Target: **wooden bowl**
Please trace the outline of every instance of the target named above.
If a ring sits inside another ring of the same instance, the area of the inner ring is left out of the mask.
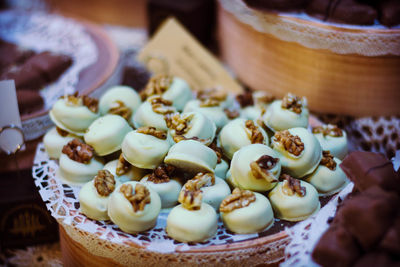
[[[362,116],[373,116],[400,115],[400,29],[386,29],[342,27],[275,13],[266,13],[253,10],[246,7],[227,10],[228,5],[240,4],[220,0],[218,11],[218,21],[220,48],[223,58],[234,71],[242,82],[251,88],[257,90],[266,90],[277,96],[281,97],[288,92],[307,97],[310,109],[317,112]],[[261,23],[258,28],[242,22],[247,19],[251,20],[252,16]],[[300,39],[308,35],[311,31],[316,38],[312,40]],[[285,34],[290,31],[291,36]],[[327,47],[322,49],[317,47]]]

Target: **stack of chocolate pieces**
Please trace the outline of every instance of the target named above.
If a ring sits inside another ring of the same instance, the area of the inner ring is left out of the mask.
[[[250,7],[279,11],[304,11],[311,16],[327,21],[343,23],[359,25],[373,25],[377,19],[382,24],[390,27],[396,25],[400,24],[400,1],[396,0],[244,0]]]
[[[381,154],[369,152],[353,152],[341,163],[341,168],[354,183],[354,190],[339,206],[335,217],[332,221],[330,227],[320,239],[312,254],[313,259],[323,266],[400,266],[400,172],[393,169],[393,164]]]
[[[0,40],[0,80],[14,80],[17,90],[17,94],[20,112],[22,114],[30,113],[41,109],[43,105],[43,100],[38,91],[45,86],[57,80],[72,64],[72,59],[68,56],[45,51],[45,52],[38,53],[18,47],[17,45]]]

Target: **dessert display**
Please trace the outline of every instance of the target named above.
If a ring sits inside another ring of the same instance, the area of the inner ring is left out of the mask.
[[[108,171],[113,175],[115,179],[122,183],[129,181],[139,181],[146,174],[146,170],[136,167],[131,164],[124,158],[122,153],[121,153],[118,159],[110,161],[105,164],[103,169]]]
[[[281,100],[274,100],[268,108],[268,112],[265,112],[261,119],[265,125],[273,131],[279,131],[286,130],[290,128],[301,127],[307,128],[308,122],[309,113],[306,100],[290,93],[289,93]]]
[[[319,264],[326,266],[364,266],[370,264],[381,266],[397,266],[399,262],[399,215],[398,211],[399,195],[399,171],[395,172],[392,163],[381,154],[357,151],[350,154],[341,165],[349,178],[354,184],[353,192],[340,203],[335,217],[330,222],[330,226],[320,239],[312,253],[312,258]]]
[[[341,162],[342,161],[332,155],[329,151],[324,150],[322,158],[319,165],[312,174],[306,176],[304,180],[313,185],[317,190],[320,195],[331,195],[341,190],[348,182],[346,175],[340,167]]]
[[[283,181],[279,182],[274,189],[269,192],[268,197],[270,201],[276,217],[289,221],[299,221],[309,217],[315,213],[320,209],[320,203],[318,199],[318,192],[311,184],[294,178],[284,173],[281,178]]]
[[[149,126],[151,127],[141,127],[136,130],[129,132],[124,138],[122,144],[122,149],[123,157],[131,164],[136,167],[144,169],[153,169],[159,165],[163,162],[164,158],[170,150],[170,145],[167,139],[167,134],[162,131],[156,130],[156,128]]]
[[[347,155],[348,149],[348,145],[346,133],[335,125],[330,124],[314,127],[313,126],[312,132],[320,143],[323,150],[327,150],[334,156],[341,160]]]
[[[220,132],[218,137],[219,143],[225,155],[230,159],[232,159],[234,153],[244,146],[252,144],[262,144],[269,145],[269,139],[267,134],[262,127],[258,125],[251,120],[247,120],[242,118],[236,118],[225,125]]]
[[[252,191],[235,188],[232,192],[232,194],[225,198],[222,202],[219,209],[221,213],[221,218],[225,226],[231,231],[240,234],[247,234],[262,231],[269,227],[271,227],[274,222],[274,216],[271,205],[268,199],[263,195]]]
[[[179,201],[181,204],[173,208],[169,214],[167,220],[166,233],[174,239],[183,242],[200,242],[208,240],[216,234],[218,225],[218,219],[217,214],[214,208],[208,204],[202,201],[202,192],[195,187],[188,187],[184,186],[179,195]]]
[[[161,201],[159,196],[153,189],[138,182],[130,181],[123,184],[115,188],[115,193],[111,194],[108,204],[108,214],[112,222],[113,222],[126,233],[135,233],[147,230],[155,226],[157,219],[157,217],[161,209]]]
[[[87,144],[93,147],[96,153],[101,156],[107,155],[117,151],[121,149],[122,143],[127,133],[132,131],[132,129],[124,118],[120,116],[111,114],[107,114],[107,115],[100,117],[94,121],[92,123],[88,128],[84,136],[84,139]]]
[[[322,155],[322,149],[317,139],[305,128],[292,128],[290,129],[276,132],[271,141],[271,147],[279,153],[280,164],[282,165],[283,170],[292,176],[300,178],[313,172],[320,162]]]
[[[266,92],[262,91],[258,91],[254,92],[247,91],[247,92],[237,95],[236,99],[239,104],[241,108],[240,112],[240,116],[246,119],[255,121],[260,118],[272,102],[274,101],[275,97]]]
[[[114,192],[115,188],[120,184],[108,170],[100,170],[97,174],[94,179],[90,181],[83,185],[79,193],[80,210],[84,214],[89,218],[96,220],[109,220],[108,211],[108,203],[110,195]]]
[[[78,139],[74,139],[68,143],[62,148],[62,153],[59,159],[59,168],[57,174],[59,178],[71,184],[83,184],[91,180],[96,176],[97,172],[103,168],[103,163],[101,159],[97,158],[94,154],[94,149],[90,146],[84,143]]]
[[[44,145],[47,152],[50,158],[58,159],[61,155],[63,147],[69,142],[78,137],[65,131],[57,127],[53,127],[44,135],[43,140]]]

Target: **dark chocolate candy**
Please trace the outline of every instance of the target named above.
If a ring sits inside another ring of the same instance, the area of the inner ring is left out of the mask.
[[[390,255],[383,251],[374,251],[363,255],[354,265],[354,267],[364,267],[368,266],[383,267],[393,267],[397,266],[398,267],[400,264],[400,262],[396,262],[392,259]]]
[[[349,179],[354,182],[355,186],[359,191],[363,191],[372,186],[379,186],[386,190],[400,192],[400,178],[399,174],[395,172],[392,163],[382,154],[367,152],[356,151],[351,153],[345,158],[340,166],[346,174]]]
[[[125,85],[129,86],[133,88],[137,91],[141,91],[145,87],[147,83],[150,78],[150,74],[146,69],[145,67],[137,65],[138,66],[126,66],[123,71],[122,85]]]
[[[34,112],[38,110],[42,109],[44,103],[43,100],[38,91],[34,90],[24,89],[18,89],[17,91],[17,95],[18,103],[20,114],[26,114]]]
[[[350,266],[354,263],[359,256],[361,251],[356,241],[348,231],[344,228],[338,225],[332,225],[322,236],[320,240],[314,250],[312,254],[312,258],[318,263],[323,266],[329,267]]]
[[[400,216],[398,216],[393,224],[386,233],[381,242],[380,243],[379,247],[383,250],[387,251],[393,254],[394,255],[399,255],[400,257]]]
[[[362,193],[357,195],[351,199],[347,200],[345,204],[340,209],[336,215],[337,219],[335,219],[343,225],[349,233],[351,233],[365,251],[371,250],[381,239],[391,225],[397,213],[397,205],[399,205],[399,196],[393,192],[388,192],[376,186],[369,188]]]
[[[297,11],[301,10],[307,5],[310,0],[244,0],[245,3],[249,6],[255,8],[271,10],[282,11]]]
[[[379,16],[380,22],[384,25],[388,26],[392,26],[400,24],[400,1],[398,0],[381,0],[383,1],[379,1],[379,7],[378,5],[379,11]]]
[[[22,49],[17,46],[17,45],[1,40],[0,41],[0,73],[4,72],[7,69],[13,66],[21,64],[27,59],[33,55],[34,53],[33,51]]]

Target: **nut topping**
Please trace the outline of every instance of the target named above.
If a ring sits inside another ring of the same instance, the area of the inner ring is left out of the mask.
[[[286,94],[282,100],[282,104],[281,107],[292,111],[298,114],[299,114],[302,112],[303,102],[303,98],[301,98],[291,93]]]
[[[121,153],[118,160],[116,168],[116,174],[119,176],[123,175],[129,172],[132,166],[123,156],[123,154]]]
[[[275,182],[278,180],[272,176],[269,171],[274,168],[279,161],[279,159],[277,158],[272,157],[268,155],[263,155],[257,160],[250,163],[251,172],[256,179],[263,179],[269,182]]]
[[[337,165],[334,159],[333,155],[331,155],[329,151],[323,151],[322,160],[321,158],[320,164],[325,166],[331,170],[333,171],[335,170]]]
[[[132,196],[133,188],[131,184],[124,184],[120,187],[120,191],[124,196],[132,205],[133,209],[135,212],[139,211],[143,211],[146,205],[150,203],[151,203],[150,193],[148,189],[143,185],[139,183],[137,183],[135,187],[135,194],[133,195]]]
[[[175,110],[172,106],[172,101],[171,101],[164,99],[160,96],[156,96],[149,99],[149,101],[152,106],[152,110],[156,113],[164,115],[172,113],[176,112],[175,111]]]
[[[276,141],[277,142],[281,143],[285,150],[292,154],[296,156],[300,155],[304,149],[304,144],[301,140],[299,136],[295,136],[291,134],[288,130],[283,130],[285,131],[279,131],[275,133],[274,137]]]
[[[84,143],[78,139],[73,139],[64,146],[62,150],[62,153],[66,154],[70,159],[78,162],[86,164],[90,162],[94,155],[94,150],[91,146]]]
[[[184,186],[187,190],[193,191],[200,190],[202,187],[206,187],[211,186],[215,184],[215,177],[213,173],[206,173],[198,172],[192,179],[187,181]]]
[[[186,133],[190,128],[189,123],[193,117],[195,115],[191,114],[190,116],[183,116],[178,113],[173,113],[175,114],[166,114],[164,117],[167,127],[171,129],[175,130],[176,135],[182,135]]]
[[[56,129],[59,135],[63,137],[65,137],[69,135],[70,134],[66,131],[58,127],[56,127]]]
[[[158,130],[154,127],[150,126],[143,126],[145,127],[141,127],[136,130],[137,133],[143,133],[141,134],[151,135],[157,138],[165,140],[167,138],[167,134],[163,131]]]
[[[312,133],[314,134],[318,133],[322,133],[324,137],[328,135],[334,137],[342,137],[343,135],[343,131],[335,125],[329,124],[328,125],[324,125],[315,127],[312,129]]]
[[[240,116],[240,115],[239,111],[234,109],[230,109],[226,108],[225,110],[224,108],[224,111],[226,115],[228,118],[229,119],[234,119]]]
[[[167,91],[171,84],[172,84],[173,78],[173,77],[169,75],[162,74],[153,77],[150,79],[144,90],[140,92],[140,97],[141,95],[142,100],[144,100],[148,97],[154,95],[160,95]]]
[[[252,144],[263,143],[264,141],[264,137],[261,132],[259,128],[259,127],[256,126],[252,120],[246,120],[245,125],[247,131],[246,132]]]
[[[230,212],[236,209],[238,209],[249,206],[252,202],[256,201],[256,197],[254,193],[248,190],[244,190],[237,188],[235,188],[232,192],[232,194],[226,197],[221,203],[220,208],[219,207],[220,212]]]
[[[187,190],[184,186],[180,192],[178,199],[178,202],[182,204],[184,208],[188,209],[189,210],[198,210],[201,208],[202,200],[202,193],[200,190],[196,190],[192,191],[193,190]]]
[[[126,120],[129,121],[129,118],[130,120],[132,114],[132,110],[129,108],[125,106],[124,102],[117,100],[117,101],[113,103],[112,107],[110,108],[109,113],[112,114],[118,115],[122,117]]]
[[[296,194],[301,197],[302,197],[306,195],[306,188],[302,186],[301,185],[300,180],[294,178],[287,174],[282,174],[280,178],[283,182],[282,189],[283,193],[289,196],[294,196],[292,195]]]
[[[245,92],[236,96],[236,99],[239,103],[242,108],[246,108],[245,107],[254,105],[253,95],[252,92]]]
[[[190,137],[186,137],[182,135],[175,135],[174,137],[173,135],[173,139],[175,143],[179,143],[180,141],[189,140],[193,140],[198,141],[204,144],[205,143],[210,140],[208,139],[201,139],[196,136]]]
[[[220,90],[213,88],[215,89],[209,89],[198,92],[197,98],[200,100],[200,107],[208,107],[217,106],[222,102],[226,100],[227,96],[227,95],[224,91]]]
[[[275,96],[272,95],[265,92],[263,92],[265,93],[259,96],[255,95],[257,103],[263,103],[268,104],[274,101],[275,100]]]
[[[78,97],[78,92],[73,93],[75,94],[65,96],[61,98],[66,98],[66,104],[70,106],[78,106],[82,105],[82,101],[81,97]]]
[[[150,181],[157,184],[161,183],[165,183],[170,181],[170,177],[171,177],[175,170],[175,167],[171,165],[162,164],[156,168],[148,177],[148,181]]]
[[[218,147],[216,143],[216,138],[209,146],[209,148],[213,149],[217,156],[217,161],[218,165],[220,162],[221,164],[222,158],[223,153],[222,148]]]
[[[78,96],[78,92],[76,92],[72,95],[67,95],[66,98],[66,104],[70,106],[79,106],[83,105],[85,106],[91,111],[95,113],[97,113],[98,109],[98,100],[85,95],[81,96]]]
[[[99,170],[97,175],[94,180],[94,185],[99,195],[104,196],[108,196],[114,191],[116,182],[113,175],[107,170]]]

